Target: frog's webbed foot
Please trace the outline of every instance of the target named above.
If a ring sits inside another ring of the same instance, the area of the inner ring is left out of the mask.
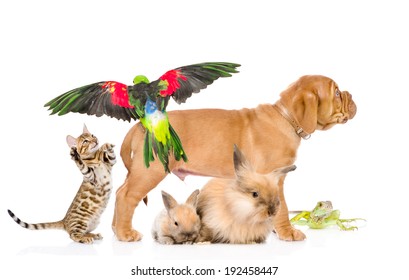
[[[341,230],[348,231],[358,230],[358,228],[357,226],[353,226],[349,227],[345,226],[344,223],[348,223],[358,221],[356,220],[361,220],[365,221],[364,219],[356,218],[352,219],[339,219],[337,220],[337,224]]]

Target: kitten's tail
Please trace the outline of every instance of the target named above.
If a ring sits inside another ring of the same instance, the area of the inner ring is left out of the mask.
[[[64,226],[63,221],[54,222],[44,223],[30,224],[22,221],[10,210],[8,210],[8,213],[14,221],[22,227],[28,229],[33,230],[52,229],[64,229]]]

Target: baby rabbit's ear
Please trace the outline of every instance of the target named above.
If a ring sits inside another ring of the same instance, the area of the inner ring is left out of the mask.
[[[277,184],[279,180],[283,176],[287,174],[287,173],[295,170],[296,168],[295,164],[290,166],[287,166],[275,169],[274,171],[269,174],[269,177],[275,181],[276,183]]]
[[[276,169],[274,172],[281,173],[283,175],[288,173],[289,172],[296,170],[296,166],[294,165],[290,165],[292,166],[288,166]]]
[[[247,171],[253,171],[253,169],[251,165],[243,154],[235,144],[234,147],[234,152],[233,157],[235,172],[238,177]]]
[[[198,189],[196,190],[190,195],[186,201],[186,204],[191,205],[195,208],[196,208],[198,197],[198,195],[200,191]]]
[[[171,209],[175,208],[178,204],[176,200],[169,194],[164,191],[162,191],[162,196],[163,202],[167,211],[169,212]]]

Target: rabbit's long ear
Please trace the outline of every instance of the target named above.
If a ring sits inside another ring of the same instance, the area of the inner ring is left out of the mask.
[[[295,165],[290,165],[292,166],[287,166],[279,168],[278,168],[273,171],[268,175],[271,180],[277,184],[280,179],[289,172],[293,171],[297,168],[296,167]]]
[[[190,195],[186,201],[186,204],[191,205],[195,208],[196,208],[198,197],[198,195],[200,191],[198,189],[196,190]]]
[[[234,144],[234,152],[233,157],[235,172],[237,177],[244,175],[242,174],[248,171],[253,171],[253,169],[251,165],[244,155],[239,149],[236,144],[235,146]]]
[[[178,204],[176,200],[169,194],[164,191],[162,191],[162,196],[163,202],[167,211],[169,212],[171,209],[175,208]]]

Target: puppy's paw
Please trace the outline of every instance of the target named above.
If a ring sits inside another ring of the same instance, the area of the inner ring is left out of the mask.
[[[134,242],[139,241],[142,239],[143,235],[137,231],[133,229],[129,229],[131,230],[120,230],[122,231],[117,230],[117,238],[119,241]]]
[[[290,228],[278,230],[276,228],[276,232],[280,240],[289,241],[302,241],[306,239],[306,235],[301,231],[292,227],[290,227]]]

